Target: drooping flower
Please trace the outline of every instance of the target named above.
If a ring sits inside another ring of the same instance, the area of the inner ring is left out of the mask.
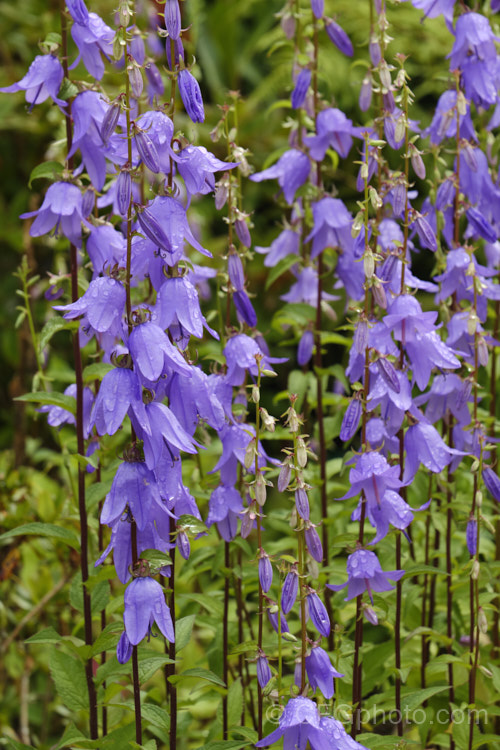
[[[338,23],[328,18],[325,23],[325,28],[328,35],[333,44],[344,54],[349,57],[352,57],[354,53],[353,45],[347,34]]]
[[[279,726],[273,732],[256,743],[255,747],[267,747],[284,737],[284,749],[289,750],[295,749],[304,750],[309,742],[312,750],[330,750],[335,747],[329,744],[326,734],[321,727],[319,714],[316,704],[310,699],[300,696],[289,700],[279,720]]]
[[[332,666],[330,658],[325,650],[315,644],[310,653],[305,660],[306,673],[313,692],[317,687],[326,699],[331,699],[334,694],[334,678],[339,678],[345,676],[336,670]]]
[[[114,32],[95,12],[90,12],[84,26],[79,23],[73,24],[71,32],[74,41],[79,51],[79,55],[71,67],[72,70],[77,65],[81,58],[89,74],[97,80],[101,80],[105,71],[102,55],[108,58],[113,54],[113,44]]]
[[[343,158],[347,158],[353,142],[353,137],[362,137],[363,128],[358,127],[354,127],[352,123],[341,110],[334,108],[328,108],[319,113],[316,120],[316,135],[306,137],[304,141],[308,147],[311,157],[316,161],[322,161],[328,148],[331,147]]]
[[[240,493],[234,487],[223,485],[219,485],[212,493],[209,500],[209,511],[206,523],[208,528],[215,522],[223,539],[228,542],[235,538],[237,532],[238,520],[243,509],[243,504]]]
[[[296,149],[292,149],[285,152],[279,159],[277,163],[261,172],[251,175],[249,179],[255,182],[260,182],[269,179],[278,179],[278,182],[283,191],[286,200],[289,204],[293,203],[296,191],[305,183],[309,175],[310,169],[310,163],[307,155]]]
[[[340,591],[348,585],[346,601],[356,597],[367,590],[373,605],[373,592],[379,592],[391,590],[395,587],[389,581],[399,581],[406,571],[402,570],[383,571],[379,561],[375,553],[364,549],[358,549],[348,557],[347,564],[348,581],[344,584],[340,585],[327,584],[327,587],[335,591]]]
[[[122,317],[125,309],[126,295],[125,288],[122,283],[108,276],[102,276],[91,281],[87,291],[76,302],[65,305],[58,305],[53,308],[64,312],[64,317],[71,320],[84,316],[89,325],[96,331],[100,333],[110,332],[120,336]]]
[[[159,491],[154,475],[142,462],[125,461],[119,467],[114,477],[110,492],[106,497],[101,514],[101,523],[111,525],[121,516],[127,506],[129,507],[133,517],[137,524],[138,529],[144,529],[149,519],[149,510],[153,501],[161,502]]]
[[[162,633],[172,644],[175,640],[174,631],[170,612],[166,603],[162,586],[151,577],[138,577],[133,580],[126,589],[124,598],[125,602],[124,621],[127,637],[132,645],[137,645],[151,630],[154,621]]]
[[[78,187],[67,182],[55,182],[48,189],[41,207],[38,210],[21,214],[20,219],[36,217],[30,228],[30,235],[37,237],[49,233],[53,228],[56,235],[61,231],[76,247],[81,247],[82,243],[81,232],[81,224],[84,220],[82,206],[82,194]]]
[[[33,60],[27,73],[19,82],[15,83],[8,87],[0,88],[0,92],[5,93],[10,93],[25,90],[25,100],[31,105],[30,110],[36,104],[43,103],[49,96],[60,107],[66,107],[67,103],[58,97],[58,93],[64,76],[64,72],[61,64],[55,56],[51,55],[40,55]]]

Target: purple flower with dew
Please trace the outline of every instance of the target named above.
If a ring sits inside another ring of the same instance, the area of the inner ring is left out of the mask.
[[[74,70],[81,58],[89,74],[96,80],[101,80],[105,71],[102,55],[109,59],[113,53],[113,45],[114,31],[108,26],[104,22],[96,13],[90,12],[85,26],[77,23],[73,25],[71,31],[73,39],[79,51],[79,55],[75,61],[69,68]]]
[[[124,585],[131,577],[130,568],[132,564],[131,529],[131,519],[129,514],[124,514],[112,525],[110,543],[95,563],[96,567],[104,561],[111,551],[113,551],[113,561],[117,576]],[[155,525],[160,522],[162,516],[167,514],[166,503],[156,507],[154,523],[150,521],[143,530],[137,529],[137,547],[139,556],[146,549],[156,549],[163,552],[167,552],[169,548],[169,542],[162,540]],[[161,570],[162,575],[169,576],[169,566],[164,566]]]
[[[82,194],[78,187],[67,182],[56,182],[49,186],[41,207],[35,211],[21,214],[20,219],[36,217],[30,228],[30,235],[36,237],[46,234],[53,229],[56,236],[61,232],[74,245],[79,248],[82,244],[81,231],[81,224],[84,219],[82,209]]]
[[[217,463],[210,473],[220,470],[221,474],[221,481],[225,484],[231,485],[236,484],[238,464],[245,465],[245,457],[250,443],[255,440],[255,433],[254,429],[251,425],[229,424],[226,423],[219,431],[219,437],[222,442],[222,454]],[[276,464],[276,460],[268,457],[259,440],[258,448],[259,466],[260,470],[268,463]]]
[[[467,524],[466,531],[466,540],[468,551],[471,556],[475,556],[477,551],[477,520],[474,518],[470,518]]]
[[[295,80],[295,85],[291,97],[292,109],[298,109],[304,105],[311,80],[311,71],[307,68],[305,68],[300,71]]]
[[[267,593],[271,587],[273,578],[273,567],[268,555],[262,549],[259,550],[258,569],[260,585],[264,593]]]
[[[171,143],[174,131],[174,126],[172,120],[163,112],[157,110],[145,112],[135,121],[136,129],[136,136],[134,146],[139,146],[139,142],[138,137],[141,132],[153,146],[151,160],[156,171],[165,174],[169,174],[171,167],[171,159],[177,158],[171,147]],[[139,155],[143,158],[143,156],[139,151]],[[148,167],[147,161],[143,159]],[[147,153],[145,158],[148,159]]]
[[[270,179],[278,179],[278,182],[283,191],[285,199],[289,204],[293,203],[296,192],[307,180],[310,172],[310,163],[307,155],[296,149],[292,149],[285,152],[273,166],[250,176],[250,181],[259,182]]]
[[[190,335],[202,339],[204,327],[214,338],[219,339],[217,332],[210,327],[201,311],[197,290],[186,276],[167,278],[158,292],[154,312],[156,323],[163,329],[168,328],[174,341],[183,343],[180,348],[186,348]]]
[[[313,691],[318,688],[326,699],[331,699],[334,694],[334,678],[340,678],[345,676],[333,668],[330,658],[327,653],[320,646],[313,646],[310,653],[305,660],[306,673],[311,687]]]
[[[238,164],[237,162],[226,162],[217,158],[203,147],[198,147],[190,145],[178,152],[174,157],[177,164],[177,168],[179,173],[184,180],[188,193],[192,195],[197,193],[202,194],[206,194],[213,191],[215,187],[215,182],[214,173],[220,171],[224,171],[235,168]]]
[[[26,102],[31,105],[30,112],[34,105],[46,101],[49,97],[60,107],[67,107],[67,102],[57,97],[64,75],[62,65],[56,57],[52,55],[42,55],[36,57],[31,64],[27,73],[19,82],[15,83],[8,87],[0,88],[0,93],[11,93],[24,90]]]
[[[311,590],[310,589],[306,597],[306,604],[309,618],[314,626],[323,637],[328,637],[331,628],[330,619],[325,606],[315,591]]]
[[[76,95],[72,103],[72,116],[74,128],[72,147],[68,153],[68,157],[73,156],[80,149],[83,164],[95,189],[101,191],[106,180],[107,158],[116,164],[123,161],[118,154],[121,147],[120,137],[112,133],[120,119],[120,107],[117,105],[109,107],[100,94],[94,91],[84,91]]]
[[[130,44],[130,52],[134,60],[141,66],[143,66],[145,61],[146,56],[146,52],[143,38],[142,38],[140,30],[136,27],[134,27],[133,34]]]
[[[89,18],[89,13],[87,8],[83,0],[66,0],[66,5],[71,16],[75,23],[83,26],[87,25]]]
[[[332,717],[322,717],[320,720],[320,730],[322,734],[322,739],[324,744],[316,750],[366,750],[365,746],[362,745],[349,736],[340,721]]]
[[[406,454],[404,482],[408,483],[414,478],[421,462],[429,472],[439,473],[451,462],[454,456],[464,456],[463,452],[447,446],[442,439],[436,429],[424,420],[410,426],[404,435],[404,443]]]
[[[137,419],[132,418],[132,422],[136,431],[142,438],[144,442],[144,453],[147,467],[152,469],[159,463],[166,448],[170,456],[175,460],[175,453],[181,450],[194,455],[197,451],[195,446],[201,447],[184,429],[171,409],[161,403],[151,402],[145,406],[146,418],[146,430]]]
[[[164,94],[165,86],[160,72],[157,66],[152,62],[148,62],[145,67],[146,81],[147,79],[148,102],[150,106],[153,104],[155,97],[160,97]]]
[[[304,141],[308,148],[311,156],[315,161],[322,161],[328,148],[331,147],[343,158],[347,158],[353,143],[353,136],[361,139],[364,129],[360,127],[354,127],[352,123],[341,110],[334,108],[328,108],[319,113],[316,120],[316,135],[306,137]]]
[[[375,553],[364,549],[357,550],[348,557],[347,564],[348,581],[344,584],[338,585],[327,584],[327,587],[335,591],[341,591],[347,584],[348,590],[345,601],[351,600],[367,590],[373,605],[373,592],[381,592],[391,590],[395,587],[389,583],[389,580],[393,581],[397,581],[401,579],[405,572],[404,570],[383,571]]]
[[[476,207],[471,207],[466,212],[466,216],[469,223],[466,233],[467,237],[473,236],[474,237],[478,236],[481,237],[491,244],[497,241],[497,232],[494,228],[481,212]]]
[[[113,436],[120,427],[131,405],[136,404],[143,408],[142,395],[139,381],[136,372],[130,369],[120,368],[115,368],[105,374],[95,400],[90,421],[91,428],[95,425],[98,435],[108,434]]]
[[[198,367],[192,366],[191,371],[191,379],[175,373],[170,377],[166,394],[169,400],[169,406],[187,432],[193,435],[201,419],[214,429],[221,430],[225,422],[225,416],[224,409],[213,386],[213,381]]]
[[[262,652],[258,657],[256,665],[258,683],[263,690],[272,678],[272,675],[267,658]]]
[[[347,34],[338,23],[328,18],[325,22],[325,28],[328,35],[333,44],[344,54],[349,57],[352,57],[354,53],[353,45]]]
[[[108,276],[103,276],[92,280],[85,294],[75,302],[67,305],[60,305],[54,306],[54,310],[64,311],[64,318],[71,320],[83,316],[94,331],[101,333],[109,332],[119,336],[121,332],[121,324],[126,302],[126,292],[122,283]]]
[[[206,523],[208,528],[215,523],[223,539],[228,542],[236,537],[238,520],[243,509],[243,504],[240,493],[233,487],[221,485],[212,492],[209,501],[209,511]]]
[[[120,465],[114,477],[110,492],[106,497],[102,510],[100,520],[102,524],[112,525],[123,513],[127,505],[140,530],[144,529],[148,520],[150,508],[153,501],[161,503],[161,499],[154,475],[142,462],[126,462]]]
[[[172,344],[163,330],[153,322],[145,322],[134,327],[129,337],[129,347],[130,353],[140,373],[147,381],[154,382],[160,378],[166,365],[190,378],[190,366],[176,347]]]
[[[305,366],[310,360],[312,356],[314,348],[314,334],[310,329],[306,329],[303,333],[299,342],[297,353],[297,361],[300,366]]]
[[[443,14],[450,32],[453,28],[453,16],[456,0],[411,0],[413,6],[418,9],[422,10],[424,14],[423,18],[435,18]]]
[[[323,563],[323,549],[321,540],[314,525],[310,522],[306,522],[305,527],[305,540],[307,549],[312,558],[319,563]]]
[[[125,629],[129,640],[132,645],[137,645],[151,630],[154,621],[162,633],[170,642],[174,642],[175,638],[171,615],[165,601],[163,588],[158,582],[149,577],[140,577],[134,579],[126,589],[124,598],[125,604],[124,619]]]
[[[341,200],[330,197],[326,197],[317,202],[312,204],[314,227],[306,238],[305,243],[313,239],[311,258],[317,257],[326,247],[339,248],[345,251],[352,251],[352,237],[351,233],[352,221],[352,216]]]
[[[259,368],[256,360],[260,360],[260,368],[272,371],[272,363],[279,363],[287,361],[286,358],[277,358],[266,356],[259,346],[256,341],[245,334],[238,334],[229,339],[223,351],[227,365],[227,371],[226,376],[227,382],[234,386],[242,385],[247,370],[253,376],[257,376]]]
[[[281,596],[281,606],[282,612],[286,615],[292,608],[296,600],[298,589],[298,582],[299,584],[297,566],[293,565],[286,577],[283,586]]]
[[[188,69],[184,68],[178,72],[178,81],[179,91],[187,114],[194,123],[204,122],[205,116],[202,97],[200,87],[196,79]]]
[[[181,30],[181,15],[178,0],[166,0],[164,11],[165,23],[165,27],[170,38],[175,41],[179,38]]]
[[[482,471],[482,476],[485,486],[496,501],[500,503],[500,480],[494,470],[489,467],[484,467]]]
[[[255,246],[255,251],[266,256],[263,264],[267,267],[272,267],[289,255],[298,255],[299,252],[300,238],[299,234],[293,230],[287,228],[272,242],[270,247],[266,248],[259,246]]]

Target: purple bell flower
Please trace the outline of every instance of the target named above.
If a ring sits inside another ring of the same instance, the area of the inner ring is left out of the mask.
[[[311,746],[312,750],[326,750],[329,746],[325,742],[320,726],[320,718],[316,704],[310,699],[299,696],[289,700],[279,720],[279,726],[272,733],[255,743],[256,747],[267,747],[284,737],[284,747],[288,750],[295,748],[305,750],[307,743]]]
[[[255,340],[244,334],[238,334],[229,339],[223,351],[227,364],[227,371],[226,376],[227,382],[234,386],[241,385],[244,381],[246,369],[253,376],[257,376],[258,372],[258,367],[256,357],[260,357],[261,369],[272,370],[271,364],[284,362],[287,358],[277,358],[269,357],[264,354]]]
[[[495,500],[500,503],[500,480],[494,470],[489,467],[484,467],[482,471],[482,477],[485,485],[488,490]]]
[[[308,147],[311,157],[316,161],[322,161],[328,148],[331,147],[343,158],[347,158],[353,142],[353,136],[358,138],[362,137],[363,128],[359,127],[354,127],[352,123],[341,110],[333,108],[329,108],[320,112],[317,117],[316,124],[316,135],[306,137],[304,141]]]
[[[217,332],[210,327],[201,311],[197,290],[186,276],[167,278],[158,293],[155,307],[156,321],[159,326],[164,329],[169,328],[174,341],[183,340],[186,346],[190,336],[202,338],[204,327],[214,338],[219,339]]]
[[[15,83],[8,87],[0,88],[0,92],[5,93],[17,92],[22,90],[26,92],[25,95],[26,102],[31,105],[30,112],[34,105],[44,102],[49,96],[60,107],[66,107],[68,103],[63,100],[59,99],[57,95],[64,77],[64,72],[61,64],[55,56],[51,55],[40,55],[33,60],[27,73],[19,82]]]
[[[20,219],[36,217],[30,229],[30,235],[36,237],[44,235],[53,229],[56,236],[60,231],[77,247],[81,247],[82,243],[81,232],[81,224],[84,220],[82,208],[82,195],[78,187],[67,182],[55,182],[48,189],[41,207],[35,211],[21,214]]]
[[[333,668],[330,658],[325,650],[318,646],[314,646],[311,650],[310,654],[306,656],[305,663],[306,671],[309,682],[313,691],[318,688],[326,699],[331,699],[334,694],[334,678],[340,678],[345,676]]]
[[[101,80],[105,71],[102,55],[109,58],[113,55],[113,47],[114,31],[108,26],[104,22],[96,13],[90,12],[85,25],[75,24],[72,27],[72,37],[79,51],[79,55],[72,65],[70,69],[75,68],[81,58],[89,74],[97,80]]]
[[[187,190],[190,195],[198,194],[206,194],[213,191],[215,186],[214,172],[225,171],[233,168],[237,166],[238,162],[226,162],[219,159],[209,152],[206,148],[189,145],[174,156],[177,166],[178,171],[184,180]]]
[[[298,255],[300,242],[300,238],[298,233],[291,229],[285,229],[271,244],[270,248],[266,248],[259,246],[255,246],[255,251],[266,256],[263,264],[267,267],[272,267],[289,255]]]
[[[299,73],[295,81],[295,86],[292,92],[291,99],[292,109],[298,109],[303,106],[311,80],[311,72],[308,68],[304,68]]]
[[[125,310],[126,292],[122,283],[108,276],[102,276],[91,281],[87,291],[76,302],[66,305],[58,305],[53,308],[59,311],[64,311],[64,318],[72,320],[84,316],[89,325],[96,331],[100,333],[110,332],[119,336],[121,332],[121,321]]]
[[[87,25],[89,18],[89,13],[83,0],[66,0],[66,5],[71,16],[75,23],[83,26]]]
[[[181,28],[181,15],[178,0],[166,0],[164,12],[166,30],[170,39],[175,40],[179,39]]]
[[[163,374],[165,365],[171,367],[174,371],[183,373],[186,377],[190,377],[190,366],[176,347],[172,344],[163,330],[157,325],[151,322],[145,322],[134,327],[129,338],[129,345],[130,353],[141,375],[150,382],[156,382]]]
[[[326,197],[317,202],[312,204],[312,208],[314,220],[314,227],[306,238],[306,242],[313,240],[311,258],[315,258],[327,247],[340,248],[347,252],[352,251],[352,238],[351,234],[352,216],[341,200],[330,197]]]
[[[234,292],[233,299],[239,320],[245,323],[250,327],[253,328],[257,326],[257,315],[249,298],[247,293],[243,290]]]
[[[300,366],[305,366],[310,360],[312,356],[314,347],[314,334],[310,329],[306,329],[303,333],[299,342],[297,353],[297,361]]]
[[[347,564],[348,581],[344,584],[340,585],[327,584],[327,587],[335,591],[341,591],[347,584],[348,590],[345,601],[351,600],[367,590],[373,605],[373,592],[379,592],[391,590],[395,587],[389,583],[389,579],[392,581],[399,581],[406,571],[402,570],[383,571],[375,553],[364,549],[359,549],[348,557]]]
[[[289,204],[293,203],[296,191],[305,183],[308,178],[310,170],[310,163],[307,155],[296,149],[292,149],[285,152],[273,166],[250,176],[250,181],[259,182],[269,179],[278,179],[278,182],[283,191],[286,200]]]
[[[127,413],[133,403],[143,406],[141,388],[135,371],[123,368],[116,368],[105,374],[95,400],[90,422],[91,427],[95,425],[98,435],[106,434],[113,435],[120,428]]]
[[[126,461],[120,465],[114,477],[110,492],[106,497],[102,510],[100,520],[102,524],[112,525],[122,514],[128,505],[133,517],[137,524],[138,529],[143,530],[148,522],[150,508],[153,501],[161,503],[160,493],[153,473],[143,463]]]
[[[272,678],[272,675],[267,658],[263,653],[258,656],[256,666],[257,673],[257,677],[261,690],[265,688]]]
[[[172,644],[175,640],[174,630],[170,613],[165,601],[163,588],[158,582],[149,577],[140,577],[134,579],[126,589],[124,598],[125,602],[124,623],[128,639],[132,645],[137,645],[151,630],[154,621],[162,633]]]

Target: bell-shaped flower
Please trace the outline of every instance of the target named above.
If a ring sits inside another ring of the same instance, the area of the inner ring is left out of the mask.
[[[84,91],[77,94],[72,103],[72,116],[74,127],[72,146],[68,154],[70,158],[80,148],[82,161],[94,187],[100,192],[103,188],[106,176],[106,157],[115,162],[114,147],[118,142],[119,136],[111,135],[104,145],[102,132],[103,124],[109,111],[109,105],[104,99],[102,95],[95,91]],[[115,106],[114,111],[119,116],[120,108]]]
[[[102,524],[112,525],[122,514],[127,505],[139,529],[144,529],[149,518],[149,510],[153,500],[161,502],[160,496],[153,472],[148,469],[143,463],[125,461],[119,467],[114,477],[112,485],[103,505],[100,519]]]
[[[47,423],[53,427],[58,427],[64,424],[76,424],[76,419],[74,414],[60,406],[50,405],[43,405],[37,411],[48,414]],[[92,429],[91,412],[94,400],[94,395],[90,388],[84,387],[83,392],[83,422],[84,438],[88,438]],[[70,396],[76,399],[76,395],[77,391],[76,384],[72,384],[64,390],[64,395]]]
[[[159,379],[163,373],[166,366],[170,367],[175,371],[181,373],[190,378],[190,366],[162,329],[153,322],[147,321],[134,327],[129,337],[128,344],[131,356],[141,375],[148,381],[153,383]]]
[[[144,442],[144,453],[147,467],[153,469],[159,463],[166,448],[174,460],[178,451],[183,451],[193,454],[197,453],[195,445],[199,445],[193,439],[182,427],[174,413],[166,405],[154,401],[145,405],[145,413],[149,429],[145,432],[132,416],[132,422],[137,432],[142,438]]]
[[[321,750],[366,750],[366,747],[353,739],[347,733],[342,723],[333,717],[325,716],[320,719],[320,728],[322,739],[324,743],[321,747]]]
[[[130,514],[125,513],[113,523],[111,530],[111,538],[109,544],[95,563],[96,567],[104,561],[111,551],[113,551],[113,561],[117,576],[124,585],[131,577],[130,568],[132,564],[132,557],[131,518]],[[138,555],[148,549],[156,549],[166,553],[169,548],[169,542],[164,541],[159,535],[154,522],[150,520],[143,529],[136,528],[137,545]],[[161,571],[163,575],[169,575],[169,568],[165,565]],[[158,513],[155,517],[155,521],[163,513],[157,505]]]
[[[266,248],[259,246],[255,246],[255,251],[266,256],[264,262],[265,267],[272,267],[289,255],[299,255],[300,235],[292,229],[286,228],[281,233],[271,244],[270,248]]]
[[[139,380],[134,370],[123,368],[114,368],[105,374],[96,397],[90,421],[91,426],[95,425],[98,435],[108,434],[113,435],[121,427],[124,419],[131,405],[140,405],[144,408]]]
[[[24,77],[18,82],[4,88],[0,88],[0,92],[5,93],[17,92],[22,90],[26,92],[25,95],[26,102],[31,105],[30,110],[37,104],[44,102],[49,97],[60,107],[66,107],[68,103],[58,97],[58,93],[64,76],[63,68],[57,57],[50,54],[37,56],[32,62],[28,71]]]
[[[233,487],[225,485],[219,485],[212,493],[209,500],[209,512],[206,522],[207,528],[215,523],[223,539],[227,542],[231,541],[236,537],[238,520],[243,509],[243,504],[240,493]]]
[[[71,67],[72,70],[81,59],[90,75],[97,80],[101,80],[105,71],[102,55],[109,59],[113,53],[113,48],[114,30],[107,26],[104,22],[95,12],[89,12],[86,25],[78,23],[74,24],[71,31],[73,39],[79,51],[79,55]]]
[[[260,361],[260,368],[272,371],[271,364],[284,362],[287,358],[275,358],[266,356],[259,346],[256,340],[244,334],[238,334],[229,339],[223,351],[227,365],[226,380],[232,385],[237,386],[243,383],[247,371],[253,376],[257,376],[259,369],[258,361]]]
[[[187,379],[183,376],[175,373],[170,377],[167,392],[169,400],[169,406],[187,432],[192,435],[201,420],[207,423],[215,430],[220,430],[225,422],[225,414],[214,387],[214,382],[199,367],[191,366],[191,378]]]
[[[430,135],[431,144],[438,145],[446,138],[452,138],[456,136],[456,126],[457,115],[456,111],[457,103],[457,93],[453,90],[448,90],[441,95],[436,106],[432,121],[430,125],[423,133],[424,136]],[[462,111],[459,115],[459,124],[460,138],[470,141],[477,141],[477,136],[471,118],[469,105],[464,114]]]
[[[151,577],[138,577],[133,580],[126,589],[124,600],[125,605],[124,618],[125,629],[129,640],[132,645],[137,645],[151,630],[154,621],[162,633],[172,644],[175,640],[175,636],[170,612],[165,600],[164,591],[161,585]]]
[[[158,292],[156,304],[154,309],[157,323],[162,329],[169,329],[173,339],[178,343],[182,349],[186,348],[190,335],[202,339],[204,327],[214,338],[219,339],[217,332],[210,327],[201,312],[198,294],[195,287],[186,276],[167,278]]]
[[[444,418],[448,410],[462,427],[470,424],[471,416],[467,403],[473,399],[471,394],[472,386],[470,380],[463,380],[453,372],[446,375],[436,375],[433,379],[431,387],[429,391],[414,399],[415,406],[420,406],[425,403],[427,404],[425,411],[426,420],[432,424],[436,424],[439,420]]]
[[[307,180],[310,172],[310,164],[309,159],[306,154],[296,149],[292,149],[285,152],[279,159],[277,163],[261,172],[251,175],[249,179],[255,182],[260,182],[269,179],[278,179],[278,182],[283,191],[285,199],[289,204],[293,203],[296,192]]]
[[[121,332],[121,324],[125,309],[126,297],[126,291],[122,283],[108,276],[102,276],[91,281],[87,290],[76,302],[66,305],[53,306],[55,310],[64,311],[64,318],[72,320],[83,316],[93,330],[102,333],[108,332],[119,336]]]
[[[332,148],[343,158],[347,158],[353,142],[353,137],[362,137],[363,128],[358,127],[354,127],[352,123],[341,110],[334,108],[328,108],[319,113],[316,120],[316,135],[305,137],[304,141],[308,148],[311,156],[315,161],[322,161],[328,148]]]
[[[299,580],[297,566],[294,564],[287,574],[284,581],[281,593],[281,609],[284,614],[288,614],[295,603],[297,597]]]
[[[351,600],[367,590],[373,605],[373,592],[381,592],[391,590],[395,587],[389,581],[399,581],[406,571],[402,570],[383,571],[379,561],[375,553],[364,549],[358,549],[348,557],[347,566],[348,581],[344,584],[340,585],[327,584],[327,587],[335,591],[341,591],[347,584],[348,590],[345,601]]]
[[[306,243],[313,239],[311,257],[314,258],[327,247],[338,248],[344,251],[349,251],[352,247],[351,229],[352,225],[352,216],[340,199],[326,197],[317,202],[312,204],[314,223],[313,229],[306,238]]]
[[[235,168],[239,162],[226,162],[217,158],[204,147],[200,147],[189,145],[180,151],[175,157],[178,171],[184,181],[187,190],[190,195],[199,194],[206,194],[213,191],[215,187],[215,182],[214,173],[220,171],[224,171]]]
[[[30,235],[36,237],[46,234],[53,229],[56,236],[61,232],[75,247],[81,247],[82,243],[81,232],[81,224],[84,220],[82,206],[82,194],[78,187],[68,182],[56,182],[49,186],[41,207],[35,211],[22,214],[21,219],[36,217],[30,228]]]
[[[305,660],[306,673],[311,687],[313,691],[318,688],[326,699],[331,699],[334,694],[334,678],[342,678],[344,675],[335,670],[331,663],[330,658],[325,650],[315,644]]]
[[[316,308],[318,295],[318,278],[316,269],[312,266],[306,266],[296,274],[297,280],[291,287],[289,292],[281,296],[284,301],[292,303],[297,302],[302,302],[310,305]],[[332,301],[339,298],[322,290],[322,300],[328,300]]]
[[[440,473],[452,460],[453,456],[463,456],[463,452],[447,446],[435,428],[425,421],[420,421],[409,427],[404,436],[404,444],[406,455],[404,478],[405,483],[409,483],[415,475],[421,462],[429,472]]]
[[[279,720],[279,726],[267,736],[255,743],[255,747],[268,747],[284,737],[284,747],[288,750],[295,748],[299,750],[305,750],[308,743],[313,750],[328,750],[330,747],[320,727],[320,718],[316,704],[310,699],[300,696],[289,700]]]
[[[442,14],[445,19],[448,27],[451,31],[453,27],[453,17],[456,0],[411,0],[413,6],[423,11],[424,15],[423,18],[435,18]]]

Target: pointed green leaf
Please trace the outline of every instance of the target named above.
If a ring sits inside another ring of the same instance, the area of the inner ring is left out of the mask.
[[[175,640],[176,652],[178,652],[188,644],[191,638],[192,629],[197,615],[189,615],[176,620],[175,631]]]
[[[191,668],[179,674],[173,675],[168,679],[172,684],[176,684],[182,680],[188,678],[195,678],[202,679],[222,687],[226,687],[225,683],[214,673],[208,669],[200,668]]]
[[[72,414],[76,414],[76,400],[74,397],[58,392],[33,392],[24,394],[22,396],[16,397],[16,401],[30,402],[42,405],[48,405],[59,406]]]
[[[32,171],[29,178],[28,187],[31,187],[33,180],[41,178],[46,178],[54,180],[64,171],[64,167],[61,163],[54,161],[48,161],[36,166]]]
[[[25,640],[25,643],[35,644],[38,643],[58,643],[62,640],[62,636],[58,634],[56,630],[52,627],[47,627],[42,630],[38,633],[32,636]]]
[[[61,651],[54,649],[51,655],[50,662],[50,670],[59,696],[65,705],[71,710],[88,709],[88,698],[87,685],[84,667],[81,662],[66,654]]]
[[[10,530],[0,535],[0,541],[14,536],[33,535],[49,537],[57,539],[64,542],[70,546],[78,549],[80,545],[78,537],[74,531],[49,523],[31,522]]]
[[[68,330],[73,331],[78,330],[79,325],[78,321],[68,321],[61,317],[53,317],[45,324],[40,334],[39,345],[40,350],[43,350],[47,345],[53,335],[62,330]]]

